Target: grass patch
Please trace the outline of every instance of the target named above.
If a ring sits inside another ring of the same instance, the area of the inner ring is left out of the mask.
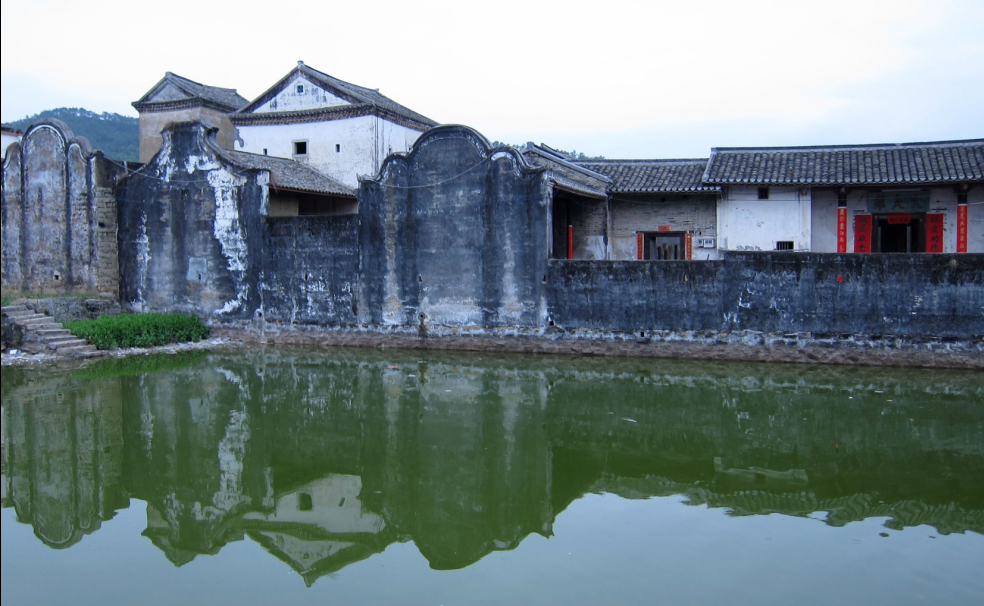
[[[85,339],[101,350],[120,348],[162,346],[170,343],[198,341],[207,337],[210,329],[196,316],[172,313],[148,313],[146,314],[125,314],[113,316],[104,316],[96,320],[84,320],[65,323],[64,327],[77,337]]]
[[[204,350],[197,350],[170,354],[132,356],[101,361],[93,365],[74,372],[73,376],[85,379],[96,379],[143,375],[164,370],[176,370],[199,365],[210,353]]]

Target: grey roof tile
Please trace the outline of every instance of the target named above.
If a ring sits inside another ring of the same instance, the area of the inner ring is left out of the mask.
[[[867,185],[918,184],[984,181],[984,139],[920,143],[797,147],[751,148],[714,148],[703,177],[704,185],[742,184],[839,185],[863,184]]]
[[[247,104],[248,100],[243,97],[234,89],[216,87],[202,84],[177,75],[171,72],[166,72],[165,77],[159,82],[139,100],[132,104],[138,109],[155,104],[148,98],[164,84],[169,83],[187,95],[187,100],[199,100],[207,102],[227,111],[234,111]]]
[[[363,107],[372,109],[404,119],[414,125],[425,129],[438,125],[437,122],[410,109],[390,99],[376,90],[363,87],[346,82],[319,71],[299,62],[297,67],[292,70],[258,98],[240,107],[233,117],[236,123],[253,118],[264,118],[253,111],[281,91],[291,80],[296,71],[327,90],[332,91],[349,101],[351,105],[320,110],[329,113]],[[293,114],[301,114],[312,113],[313,110],[299,110],[295,111],[273,112],[282,118],[286,118]]]
[[[234,165],[248,169],[257,169],[269,171],[271,185],[277,188],[291,189],[307,192],[355,197],[355,191],[348,187],[310,167],[295,160],[224,149],[213,145],[213,150],[223,158]]]
[[[720,191],[720,187],[703,184],[701,180],[707,165],[708,159],[677,159],[675,160],[602,160],[580,161],[579,165],[610,177],[613,182],[611,189],[612,193],[711,193]]]

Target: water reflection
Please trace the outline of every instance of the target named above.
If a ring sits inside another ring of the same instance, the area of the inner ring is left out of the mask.
[[[929,524],[941,532],[984,532],[984,388],[969,375],[743,366],[509,358],[490,361],[471,356],[351,353],[324,354],[255,352],[247,355],[202,355],[158,361],[170,367],[151,372],[153,362],[113,363],[81,372],[48,372],[43,376],[3,373],[3,499],[47,546],[65,549],[96,530],[132,497],[148,502],[145,535],[178,567],[247,536],[299,573],[307,584],[399,542],[413,541],[434,569],[461,569],[493,551],[514,549],[531,532],[551,537],[554,520],[569,504],[588,492],[610,492],[631,499],[684,494],[691,504],[726,508],[735,515],[779,514],[805,516],[827,511],[826,524],[837,526],[870,517],[886,517],[891,528]]]

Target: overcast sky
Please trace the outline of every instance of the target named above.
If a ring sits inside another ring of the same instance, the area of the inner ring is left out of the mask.
[[[491,139],[520,144],[530,140],[611,158],[706,157],[711,147],[926,141],[984,137],[984,0],[665,1],[661,0],[439,2],[416,0],[360,2],[220,2],[175,0],[165,3],[104,0],[97,3],[57,0],[3,1],[1,35],[2,118],[6,123],[46,109],[67,106],[137,115],[130,105],[169,71],[206,84],[235,88],[249,100],[259,95],[302,60],[310,66],[347,81],[374,89],[436,121],[471,125]]]

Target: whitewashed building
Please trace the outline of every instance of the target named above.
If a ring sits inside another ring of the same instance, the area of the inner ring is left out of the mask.
[[[434,121],[395,102],[375,90],[351,84],[323,73],[298,62],[297,66],[259,97],[229,116],[237,131],[235,150],[294,159],[304,163],[352,188],[358,187],[358,176],[375,175],[387,154],[408,151],[422,132],[438,124]]]
[[[787,250],[832,253],[922,252],[934,253],[984,252],[984,139],[922,143],[772,148],[713,148],[702,183],[723,188],[717,209],[718,246],[720,250]]]

